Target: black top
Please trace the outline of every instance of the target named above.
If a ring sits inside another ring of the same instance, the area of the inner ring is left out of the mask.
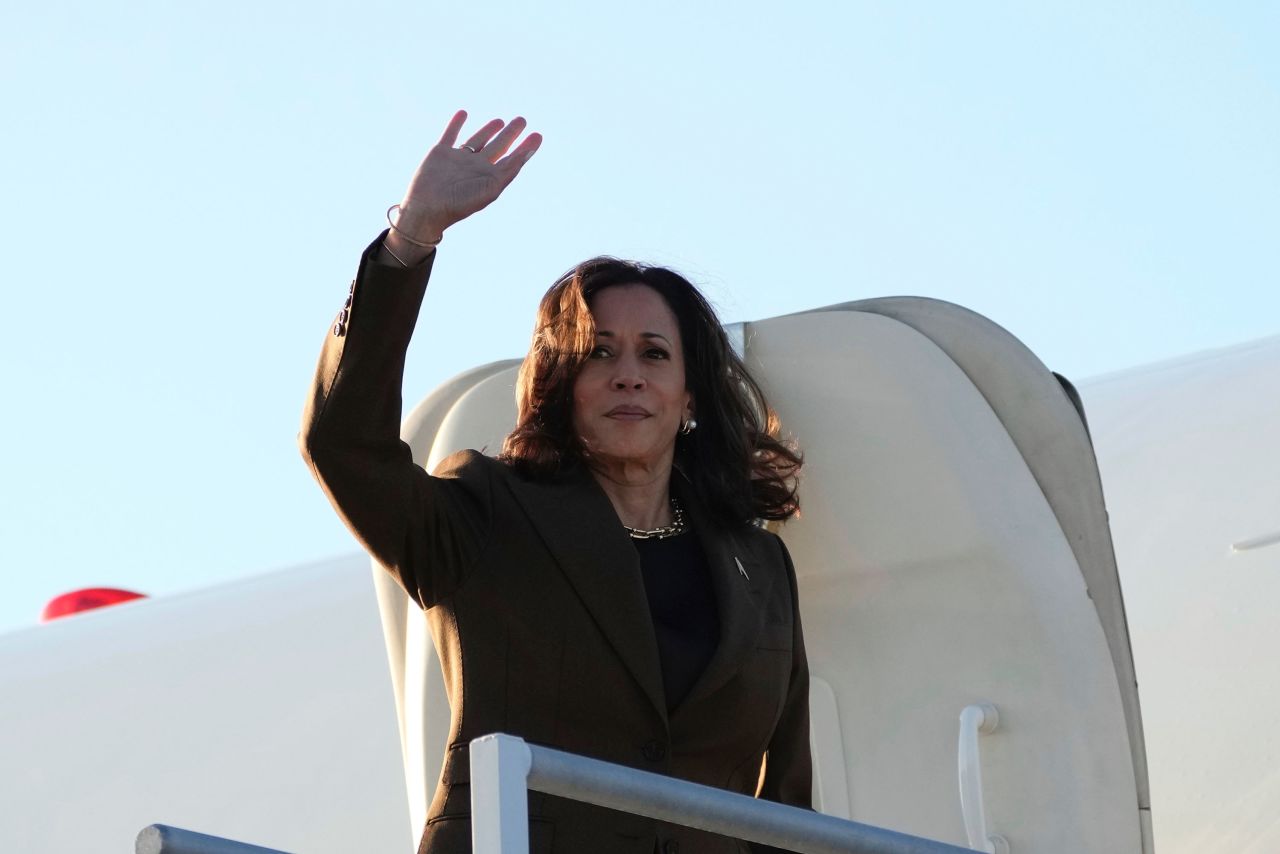
[[[689,530],[683,534],[662,539],[632,539],[640,557],[643,579],[656,636],[668,712],[674,710],[688,693],[707,666],[719,643],[720,633],[717,605],[707,560],[696,535]]]

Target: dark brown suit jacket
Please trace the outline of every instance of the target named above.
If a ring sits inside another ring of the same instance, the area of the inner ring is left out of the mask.
[[[636,554],[606,496],[585,469],[547,482],[524,479],[504,464],[471,451],[454,454],[431,476],[412,462],[409,448],[399,438],[403,365],[432,262],[407,271],[380,266],[372,260],[378,241],[364,255],[352,293],[324,344],[299,437],[304,456],[344,521],[370,552],[425,610],[441,663],[452,712],[449,746],[419,850],[440,854],[470,852],[468,742],[496,730],[572,752],[804,807],[810,806],[808,674],[799,620],[794,569],[780,538],[750,525],[730,530],[714,525],[677,476],[672,478],[710,563],[722,627],[719,648],[688,696],[668,714],[654,634]],[[747,849],[737,841],[532,792],[529,803],[533,852],[735,852]]]

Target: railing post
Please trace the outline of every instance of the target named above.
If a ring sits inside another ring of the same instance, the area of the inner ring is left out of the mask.
[[[503,733],[476,738],[470,744],[470,775],[473,854],[529,854],[528,798],[527,779],[532,763],[531,751],[522,739]]]
[[[988,854],[1009,854],[1009,845],[1001,835],[988,833],[985,814],[979,742],[979,736],[990,734],[997,729],[999,718],[997,707],[988,703],[979,703],[965,707],[960,716],[958,757],[960,806],[970,848]]]

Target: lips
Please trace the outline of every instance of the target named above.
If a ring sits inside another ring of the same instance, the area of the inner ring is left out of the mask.
[[[652,414],[647,410],[641,407],[632,405],[619,405],[605,413],[605,417],[621,420],[637,420],[648,417]]]

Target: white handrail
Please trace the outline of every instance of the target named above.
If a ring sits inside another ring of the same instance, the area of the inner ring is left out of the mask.
[[[1008,854],[1009,848],[1006,840],[1002,836],[989,834],[986,824],[979,743],[979,736],[992,733],[998,725],[999,717],[996,707],[986,703],[968,705],[960,714],[958,749],[959,788],[961,810],[970,850],[984,851],[988,854]]]
[[[161,824],[153,824],[141,829],[135,843],[135,854],[287,854],[277,849],[271,849]]]
[[[804,854],[968,854],[965,848],[828,816],[815,812],[534,745],[510,735],[496,734],[475,739],[470,744],[473,854],[527,854],[528,850],[528,789]]]

